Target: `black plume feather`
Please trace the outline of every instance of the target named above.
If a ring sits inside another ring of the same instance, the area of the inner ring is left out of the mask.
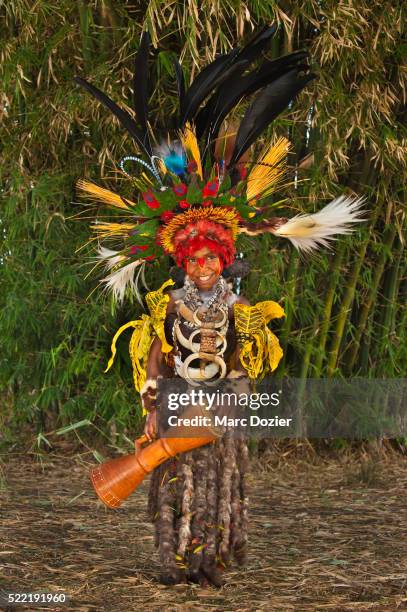
[[[121,108],[104,93],[81,77],[74,77],[75,82],[84,88],[100,102],[106,106],[110,110],[140,147],[146,150],[144,143],[143,135],[138,128],[136,123],[129,113]]]
[[[259,56],[277,29],[274,24],[272,27],[266,26],[259,32],[241,49],[232,49],[228,54],[220,56],[200,72],[195,79],[186,93],[184,102],[181,107],[181,127],[188,120],[194,119],[199,107],[213,90],[229,79],[236,79],[248,66],[253,61]]]
[[[315,78],[315,75],[311,74],[299,76],[299,67],[291,70],[267,86],[255,99],[246,112],[240,125],[237,135],[234,150],[228,167],[232,168],[244,153],[273,120],[284,110],[289,103],[305,86],[309,81]]]
[[[267,85],[295,67],[306,70],[306,66],[297,64],[301,61],[305,60],[307,56],[307,52],[303,51],[298,51],[271,61],[267,61],[262,64],[259,69],[241,77],[240,79],[232,78],[225,81],[217,90],[197,116],[196,121],[197,135],[199,139],[207,132],[207,141],[216,139],[221,125],[224,119],[228,114],[239,102],[242,98],[250,95],[259,89]]]
[[[275,33],[278,27],[274,24],[271,26],[265,26],[258,32],[254,36],[239,52],[238,59],[245,58],[249,63],[257,59],[269,42],[271,38]]]
[[[233,49],[227,54],[221,55],[202,70],[197,76],[187,91],[181,107],[181,127],[183,127],[186,121],[194,117],[197,109],[202,102],[219,82],[226,67],[228,67],[232,60],[238,53],[238,49]]]
[[[148,130],[148,57],[150,42],[148,31],[143,31],[140,41],[139,48],[135,58],[135,69],[133,81],[134,108],[138,122],[141,127],[144,145],[150,156],[152,153]]]

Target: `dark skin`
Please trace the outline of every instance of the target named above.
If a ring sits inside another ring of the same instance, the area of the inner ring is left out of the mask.
[[[186,263],[186,271],[189,277],[194,283],[199,291],[209,291],[216,283],[222,271],[222,264],[218,256],[210,251],[206,246],[191,255]],[[158,337],[154,337],[150,350],[147,367],[147,378],[156,380],[161,372],[163,364],[163,354],[161,350],[161,342]],[[144,429],[144,433],[150,442],[155,438],[157,430],[157,410],[152,410],[147,415]],[[167,306],[167,315],[176,309],[175,301],[171,296]],[[235,356],[235,369],[245,372],[239,361],[237,352]],[[244,297],[239,296],[236,303],[240,303],[249,305],[249,303]],[[229,318],[233,318],[233,312],[231,308]]]

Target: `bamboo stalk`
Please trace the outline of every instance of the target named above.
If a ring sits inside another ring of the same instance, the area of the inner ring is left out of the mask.
[[[326,347],[329,331],[332,321],[332,312],[333,306],[341,271],[341,267],[343,262],[346,250],[346,242],[342,240],[337,249],[334,259],[332,260],[329,272],[329,279],[319,332],[319,340],[316,352],[313,375],[318,378],[321,376],[324,362],[326,358]],[[374,175],[374,172],[371,166],[371,159],[369,153],[366,151],[363,158],[354,170],[348,181],[349,186],[360,189],[360,186],[366,187],[370,184]]]
[[[389,365],[389,360],[383,359],[389,352],[389,348],[396,333],[395,324],[398,307],[398,292],[400,285],[403,270],[401,264],[404,245],[400,242],[398,252],[388,277],[384,289],[384,305],[379,326],[379,333],[376,344],[376,361],[377,365],[376,372],[376,376],[381,376]],[[399,327],[403,331],[403,324]],[[405,308],[405,315],[407,311]]]
[[[356,361],[360,345],[361,337],[365,330],[366,325],[377,295],[378,290],[388,256],[392,246],[396,232],[396,228],[394,224],[386,229],[381,251],[377,262],[375,268],[372,284],[369,289],[368,295],[362,308],[360,314],[355,335],[346,361],[346,371],[349,376],[351,374]]]
[[[286,314],[280,339],[284,354],[279,367],[279,373],[284,374],[287,356],[288,340],[291,330],[294,317],[294,302],[297,278],[297,273],[300,261],[297,252],[293,248],[290,253],[289,263],[287,271],[287,276],[285,282],[285,295],[286,299],[284,308]]]
[[[90,6],[88,6],[87,0],[78,0],[78,8],[80,24],[80,28],[82,43],[82,51],[85,65],[89,63],[92,59],[93,53],[93,49],[92,38],[90,35],[90,25],[92,21],[92,11]]]
[[[404,251],[404,245],[400,245],[401,251],[399,256],[400,260],[400,265],[398,273],[397,285],[393,301],[394,305],[398,305],[401,304],[404,311],[405,316],[407,313],[407,279],[406,281],[407,273],[407,263],[404,259],[404,266],[401,265],[401,263]],[[395,307],[392,310],[390,318],[390,325],[389,329],[391,335],[394,335],[396,327],[397,312],[397,308]],[[401,330],[406,330],[407,326],[401,324],[400,327]]]
[[[303,355],[299,377],[301,379],[306,379],[310,365],[311,357],[313,353],[314,347],[314,340],[318,333],[319,321],[316,317],[313,327],[312,332],[305,347],[305,351]]]
[[[398,291],[397,291],[400,280],[401,282],[400,274],[401,262],[403,246],[400,241],[398,252],[396,256],[387,279],[387,281],[384,293],[384,301],[381,325],[386,331],[390,333],[392,327],[394,327],[395,312],[397,304],[396,300]]]
[[[339,277],[340,275],[340,271],[345,251],[345,242],[343,241],[340,245],[331,264],[329,275],[329,281],[327,291],[325,296],[325,300],[322,319],[318,334],[319,338],[314,365],[314,375],[317,379],[320,377],[325,354],[325,349],[329,330],[331,322],[332,309]]]
[[[371,321],[368,321],[366,330],[362,337],[361,342],[359,353],[359,357],[358,368],[362,376],[368,376],[369,370],[369,365],[370,349],[372,341],[372,325]]]
[[[330,377],[333,375],[337,365],[340,348],[344,332],[345,326],[351,311],[357,285],[361,268],[363,264],[368,246],[371,238],[371,233],[379,214],[380,206],[377,205],[371,220],[371,229],[368,235],[362,242],[359,249],[352,273],[347,286],[342,302],[340,310],[333,333],[333,338],[331,348],[328,354],[327,365],[327,376]]]

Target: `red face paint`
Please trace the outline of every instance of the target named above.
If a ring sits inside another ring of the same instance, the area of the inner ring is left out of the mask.
[[[211,289],[212,287],[217,281],[223,269],[223,265],[219,256],[207,247],[203,247],[192,254],[185,259],[184,264],[187,274],[197,287],[199,289],[203,291]]]

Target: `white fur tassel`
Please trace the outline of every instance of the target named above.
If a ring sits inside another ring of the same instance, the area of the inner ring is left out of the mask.
[[[317,213],[313,214],[303,214],[295,216],[283,225],[273,231],[273,234],[282,237],[288,238],[297,249],[306,252],[318,249],[321,245],[329,247],[329,240],[335,240],[334,234],[347,234],[353,231],[353,228],[347,226],[348,224],[361,222],[365,220],[359,216],[364,213],[360,208],[365,199],[363,198],[347,197],[342,195],[334,200]]]
[[[129,285],[133,291],[137,291],[134,273],[136,268],[144,262],[141,258],[128,264],[99,281],[106,284],[106,290],[111,290],[115,299],[119,302],[123,301],[126,289]]]

